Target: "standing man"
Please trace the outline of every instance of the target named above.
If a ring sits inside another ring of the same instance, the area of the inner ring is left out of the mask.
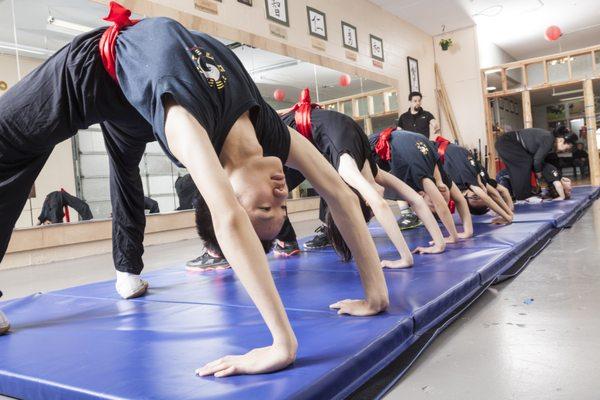
[[[419,133],[429,138],[430,134],[430,122],[436,119],[430,112],[426,111],[421,107],[422,95],[420,92],[415,91],[410,93],[408,98],[410,102],[410,106],[409,110],[402,114],[399,119],[397,125],[399,129]]]
[[[428,139],[430,135],[430,122],[435,120],[434,116],[427,111],[423,110],[421,106],[422,95],[419,91],[414,91],[409,94],[408,99],[410,102],[410,108],[400,116],[397,125],[400,130],[409,131],[422,134]],[[398,201],[401,213],[398,223],[401,229],[411,229],[420,226],[421,222],[409,207],[408,203],[402,201]]]

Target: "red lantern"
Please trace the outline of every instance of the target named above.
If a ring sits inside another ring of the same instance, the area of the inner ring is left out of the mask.
[[[545,36],[546,40],[551,41],[555,41],[559,39],[562,35],[562,31],[561,30],[558,26],[552,25],[547,28],[545,32]]]
[[[283,101],[285,97],[285,93],[284,90],[280,89],[276,89],[273,94],[274,99],[278,101]]]
[[[349,86],[351,82],[351,76],[348,74],[342,74],[339,79],[339,85],[343,87]]]

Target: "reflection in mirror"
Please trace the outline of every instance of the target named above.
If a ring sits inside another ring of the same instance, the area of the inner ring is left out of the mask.
[[[301,89],[310,88],[312,100],[329,109],[344,113],[354,118],[367,134],[396,123],[398,112],[396,90],[378,82],[269,52],[236,42],[220,39],[235,53],[249,72],[267,103],[277,110],[289,109],[297,102]],[[15,2],[14,30],[10,1],[0,1],[0,81],[5,81],[9,88],[22,77],[41,64],[78,35],[106,25],[102,19],[106,14],[106,5],[90,0],[20,0]],[[69,140],[56,146],[53,154],[36,181],[34,195],[19,219],[17,227],[28,227],[36,224],[48,194],[64,191],[86,203],[94,219],[110,218],[112,214],[109,185],[109,161],[100,126],[94,124]],[[154,142],[148,144],[139,167],[145,196],[157,203],[152,209],[165,212],[192,207],[188,196],[184,199],[177,195],[176,185],[181,189],[188,180],[182,178],[187,172],[171,163],[158,144]],[[72,207],[64,207],[63,222],[87,219],[83,217]],[[293,195],[311,196],[316,194],[306,181]],[[0,84],[0,96],[4,93]],[[132,18],[142,18],[139,14]]]

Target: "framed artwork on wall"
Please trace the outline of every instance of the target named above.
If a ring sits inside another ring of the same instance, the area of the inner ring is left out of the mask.
[[[327,40],[327,34],[326,17],[324,13],[313,8],[307,6],[307,14],[309,30],[309,34],[324,40]]]
[[[408,74],[409,82],[409,91],[411,92],[415,91],[420,92],[420,81],[418,64],[418,60],[411,57],[407,57]]]
[[[289,20],[288,11],[287,0],[265,0],[267,18],[275,22],[289,27]]]
[[[343,42],[343,46],[348,49],[355,51],[358,51],[357,31],[356,27],[343,21],[341,23],[342,28]]]
[[[372,58],[382,62],[384,61],[384,57],[383,40],[380,38],[371,34],[370,33],[370,38],[371,56]]]
[[[252,0],[238,0],[238,2],[246,5],[251,7],[253,5]]]

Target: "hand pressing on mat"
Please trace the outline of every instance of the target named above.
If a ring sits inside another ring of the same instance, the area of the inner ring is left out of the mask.
[[[196,375],[203,376],[208,376],[213,375],[218,378],[236,375],[249,374],[258,374],[274,372],[282,369],[294,362],[296,355],[297,344],[293,345],[275,345],[254,349],[243,355],[230,356],[226,356],[207,364],[201,368],[196,370]]]
[[[467,239],[472,237],[473,236],[472,233],[464,232],[459,232],[458,235],[459,239]]]
[[[445,244],[451,244],[456,243],[459,241],[451,236],[449,236],[443,238]],[[430,241],[429,243],[430,245],[434,245],[435,244],[434,241]],[[460,234],[457,234],[458,237],[460,237]]]
[[[337,309],[339,314],[346,314],[354,316],[369,316],[377,314],[383,311],[388,307],[388,303],[379,302],[376,304],[371,304],[366,300],[355,300],[347,299],[335,303],[328,306],[332,309]]]
[[[442,253],[445,249],[445,248],[439,245],[435,245],[433,241],[431,241],[432,246],[426,247],[420,246],[415,248],[412,252],[414,254],[435,254]]]
[[[400,269],[405,268],[409,268],[413,266],[413,259],[409,260],[402,258],[404,259],[394,260],[395,261],[387,260],[382,260],[380,265],[384,268]]]
[[[506,225],[512,223],[499,216],[496,217],[491,220],[491,224],[498,225]]]

